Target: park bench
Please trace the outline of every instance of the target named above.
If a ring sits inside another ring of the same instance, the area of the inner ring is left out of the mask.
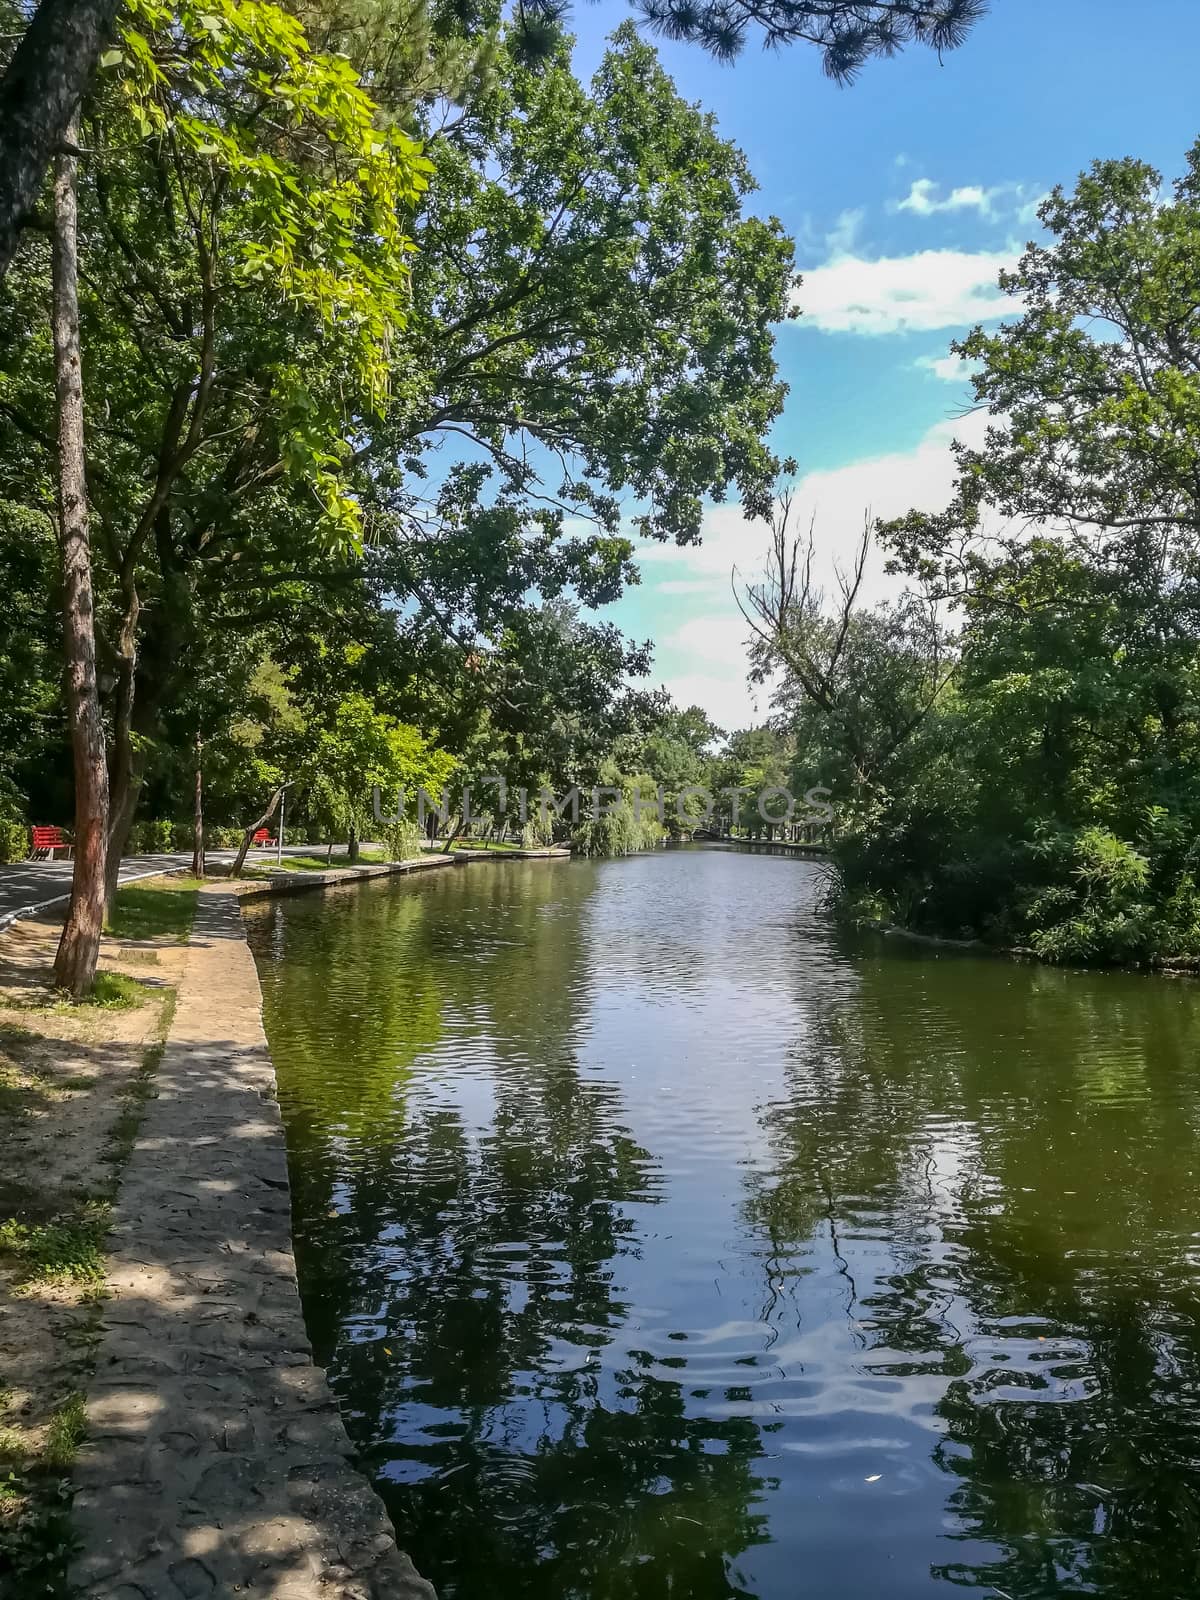
[[[48,825],[35,825],[32,829],[32,855],[35,860],[45,856],[52,860],[56,850],[61,849],[69,855],[73,847],[65,838],[60,828]]]
[[[253,845],[258,848],[263,848],[272,847],[276,844],[276,840],[271,834],[269,829],[265,828],[260,828],[255,833],[253,837]]]

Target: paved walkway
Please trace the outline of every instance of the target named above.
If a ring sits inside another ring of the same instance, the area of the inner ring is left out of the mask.
[[[312,1364],[295,1277],[284,1137],[261,1019],[261,993],[234,894],[217,888],[201,895],[173,1027],[117,1203],[103,1341],[88,1398],[89,1437],[76,1466],[75,1526],[85,1552],[71,1575],[87,1600],[172,1600],[245,1594],[273,1600],[434,1600],[434,1593],[397,1549],[381,1501],[349,1462],[349,1442],[323,1372]]]
[[[0,865],[0,930],[22,917],[67,901],[70,891],[73,868],[72,860],[60,857],[52,861],[30,861]],[[138,879],[191,868],[192,854],[155,854],[127,857],[122,862],[120,882],[127,883]],[[209,850],[205,858],[211,862],[233,861],[236,852],[232,850]],[[256,865],[269,864],[275,860],[275,851],[253,851],[249,860]],[[284,855],[309,854],[325,846],[284,846]]]

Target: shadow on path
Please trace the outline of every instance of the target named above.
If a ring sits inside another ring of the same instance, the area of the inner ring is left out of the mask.
[[[261,1021],[259,983],[232,894],[202,894],[172,1032],[118,1199],[103,1342],[88,1398],[89,1438],[76,1466],[76,1524],[83,1551],[71,1578],[91,1600],[173,1600],[245,1592],[278,1600],[433,1600],[433,1591],[396,1547],[381,1501],[349,1462],[350,1444],[322,1371],[312,1365],[296,1283],[284,1138]]]

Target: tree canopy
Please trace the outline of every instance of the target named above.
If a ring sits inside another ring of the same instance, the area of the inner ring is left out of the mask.
[[[978,328],[953,348],[972,363],[975,395],[991,419],[982,446],[957,449],[958,489],[943,513],[910,512],[877,530],[908,595],[882,608],[777,606],[763,657],[784,670],[776,713],[838,792],[842,898],[872,916],[935,933],[980,936],[1068,961],[1153,961],[1200,956],[1200,895],[1197,858],[1200,623],[1196,458],[1200,444],[1200,361],[1194,313],[1200,276],[1200,148],[1190,151],[1184,175],[1166,195],[1158,172],[1136,159],[1096,163],[1070,192],[1054,190],[1039,212],[1050,240],[1031,246],[1002,284],[1013,295],[1014,316],[990,333]],[[877,653],[856,682],[853,662],[866,639]],[[869,771],[854,752],[873,739]],[[896,631],[905,614],[922,626]]]

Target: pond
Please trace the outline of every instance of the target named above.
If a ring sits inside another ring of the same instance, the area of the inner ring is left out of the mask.
[[[491,862],[248,909],[288,1133],[301,1285],[312,1340],[403,1543],[445,1600],[695,1600],[942,1596],[957,1588],[1013,1600],[1053,1595],[1180,1597],[1200,1593],[1200,1072],[1200,988],[1187,979],[1053,970],[969,955],[841,939],[820,912],[821,868],[803,861],[693,848],[603,862]]]

